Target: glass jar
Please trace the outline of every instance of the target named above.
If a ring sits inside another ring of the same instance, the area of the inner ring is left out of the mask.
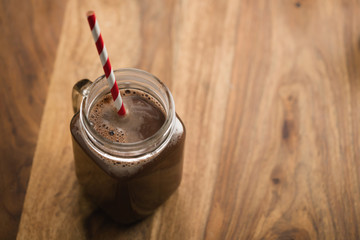
[[[94,128],[89,118],[90,110],[99,99],[110,92],[105,75],[101,76],[93,83],[87,79],[77,82],[73,89],[73,107],[75,115],[71,121],[70,128],[72,136],[76,174],[79,182],[89,197],[117,222],[124,224],[135,222],[153,213],[178,187],[181,181],[183,160],[183,153],[185,138],[185,128],[183,123],[176,113],[173,98],[168,88],[154,76],[144,71],[136,69],[119,69],[114,72],[119,89],[123,91],[141,91],[153,97],[162,107],[165,117],[165,121],[159,130],[151,136],[141,141],[130,143],[113,142],[99,134]]]

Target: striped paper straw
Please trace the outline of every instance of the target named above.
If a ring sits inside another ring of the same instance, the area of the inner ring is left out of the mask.
[[[95,42],[97,49],[108,83],[111,90],[112,97],[119,115],[125,115],[126,113],[119,91],[112,68],[110,62],[108,55],[100,30],[95,14],[93,11],[89,11],[88,13],[87,11],[87,17],[92,33],[93,38]]]

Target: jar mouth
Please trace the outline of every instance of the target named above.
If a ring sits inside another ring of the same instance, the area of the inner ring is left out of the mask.
[[[157,100],[163,107],[165,111],[165,121],[157,132],[148,138],[135,142],[128,143],[118,142],[113,142],[99,134],[92,126],[88,117],[92,106],[98,99],[98,97],[110,92],[105,75],[98,77],[89,88],[86,92],[80,106],[80,124],[85,134],[89,141],[103,152],[115,156],[125,157],[134,156],[138,156],[152,151],[161,145],[172,133],[175,119],[175,107],[173,98],[169,89],[155,76],[145,71],[133,68],[121,68],[114,71],[115,76],[119,89],[134,89],[143,91],[149,94]]]

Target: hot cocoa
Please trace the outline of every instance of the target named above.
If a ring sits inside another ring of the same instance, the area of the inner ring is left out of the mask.
[[[119,223],[131,223],[151,214],[160,205],[177,189],[181,181],[185,135],[185,129],[183,123],[177,116],[172,126],[171,133],[162,142],[158,142],[154,150],[148,153],[142,153],[137,156],[114,157],[112,153],[105,153],[95,147],[92,143],[92,139],[87,137],[85,133],[78,112],[71,121],[70,129],[72,134],[76,173],[79,181],[88,195],[109,215]],[[88,120],[92,129],[104,140],[104,144],[117,145],[144,142],[144,144],[163,128],[166,117],[166,111],[161,103],[149,93],[133,89],[120,90],[127,113],[126,116],[118,116],[109,93],[97,98],[92,105],[88,113]]]

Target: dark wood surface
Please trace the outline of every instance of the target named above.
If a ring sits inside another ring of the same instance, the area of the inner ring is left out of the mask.
[[[5,223],[0,229],[0,238],[10,239],[15,237],[20,215],[22,213],[18,239],[282,239],[360,239],[360,43],[360,3],[354,0],[304,1],[247,1],[243,0],[213,1],[112,1],[104,2],[88,1],[13,3],[2,3],[0,24],[4,37],[0,38],[2,49],[0,56],[2,79],[0,108],[1,112],[1,189],[0,221]],[[85,11],[94,9],[99,17],[104,38],[114,67],[137,67],[153,73],[166,83],[174,95],[177,111],[187,126],[183,180],[179,189],[155,214],[136,225],[124,228],[115,224],[81,194],[74,172],[71,142],[68,124],[72,115],[70,97],[72,85],[81,78],[95,79],[102,72],[85,18]],[[22,205],[31,166],[31,176],[23,210]],[[11,100],[20,92],[25,92],[15,101]],[[31,165],[36,141],[36,152]],[[42,116],[45,97],[46,105]]]
[[[27,1],[13,0],[15,1],[0,1],[0,44],[1,48],[0,55],[0,123],[0,233],[0,239],[12,239],[16,237],[31,167],[43,110],[45,103],[49,81],[51,76],[63,20],[64,6],[66,1],[47,1],[43,0]]]

